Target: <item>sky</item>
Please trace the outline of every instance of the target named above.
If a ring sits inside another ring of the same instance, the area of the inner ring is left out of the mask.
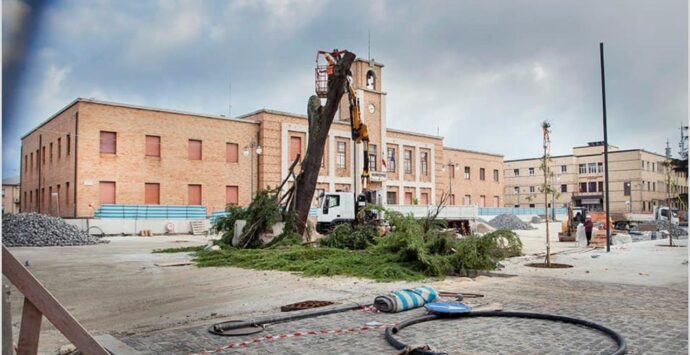
[[[305,114],[308,97],[313,94],[313,69],[316,50],[347,49],[366,59],[370,56],[384,65],[381,82],[387,97],[387,127],[443,136],[445,146],[502,154],[506,160],[541,156],[541,122],[547,120],[552,126],[552,155],[571,154],[572,147],[603,140],[599,42],[605,45],[608,142],[623,149],[642,149],[663,154],[667,138],[677,156],[681,123],[688,123],[688,2],[681,0],[647,1],[542,0],[408,1],[247,0],[229,1],[128,1],[104,0],[60,1],[2,0],[3,46],[2,176],[19,175],[20,137],[78,97],[209,114],[238,116],[262,108]]]

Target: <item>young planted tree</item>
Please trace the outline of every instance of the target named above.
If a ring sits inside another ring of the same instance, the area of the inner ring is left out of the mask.
[[[550,242],[549,213],[548,202],[549,194],[553,194],[555,192],[550,182],[552,179],[553,174],[550,169],[551,156],[550,155],[550,130],[551,126],[548,121],[544,121],[541,126],[543,135],[543,155],[541,161],[540,169],[544,172],[544,182],[540,188],[540,192],[542,192],[544,196],[544,203],[546,219],[546,267],[551,268]]]
[[[296,217],[295,226],[296,232],[300,235],[304,233],[308,216],[317,182],[318,174],[324,151],[325,143],[332,123],[342,97],[345,92],[345,87],[347,80],[347,74],[356,57],[354,53],[345,52],[334,66],[333,74],[329,75],[328,90],[325,106],[321,104],[321,99],[314,94],[309,98],[307,107],[309,130],[307,150],[301,165],[301,170],[295,179],[292,204],[288,207],[290,212],[294,212]]]

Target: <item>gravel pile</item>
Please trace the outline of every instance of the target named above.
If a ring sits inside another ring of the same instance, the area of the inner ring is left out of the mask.
[[[33,213],[22,213],[18,214],[9,214],[2,217],[2,244],[8,247],[29,246],[67,246],[90,245],[101,243],[107,243],[107,241],[80,231],[74,226],[68,224],[62,219],[41,214]]]
[[[497,229],[522,230],[529,230],[536,229],[529,224],[524,222],[520,220],[517,216],[509,214],[503,214],[497,216],[489,222],[489,225]]]
[[[688,232],[684,229],[678,226],[679,225],[672,224],[671,231],[672,236],[675,237],[686,237],[688,236]],[[664,231],[668,231],[668,221],[664,220],[659,220],[661,221],[656,221],[656,223],[657,227],[660,232]]]
[[[542,219],[538,216],[533,216],[531,219],[531,223],[542,223]]]

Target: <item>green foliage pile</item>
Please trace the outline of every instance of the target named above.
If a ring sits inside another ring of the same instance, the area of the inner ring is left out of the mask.
[[[233,234],[234,220],[241,219],[266,222],[265,227],[270,226],[280,215],[278,209],[272,209],[274,201],[267,194],[257,193],[258,198],[246,209],[228,207],[229,216],[218,220],[215,227],[225,231],[222,244],[223,249],[219,251],[196,250],[196,261],[199,266],[232,266],[264,270],[301,271],[307,276],[321,276],[344,275],[369,278],[380,281],[411,280],[440,277],[447,275],[467,275],[479,270],[493,270],[500,259],[521,255],[522,245],[518,235],[509,230],[499,230],[479,236],[467,236],[459,238],[452,232],[444,232],[445,222],[421,220],[389,210],[385,215],[392,229],[386,236],[378,237],[377,226],[364,224],[355,226],[348,224],[338,225],[331,234],[321,239],[318,247],[301,247],[302,237],[292,232],[295,219],[290,215],[283,217],[286,223],[285,232],[260,250],[256,244],[248,244],[254,249],[234,248],[229,247]],[[245,227],[243,240],[250,240]]]

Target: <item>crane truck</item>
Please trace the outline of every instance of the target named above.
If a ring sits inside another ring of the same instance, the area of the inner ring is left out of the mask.
[[[361,176],[362,192],[356,196],[354,192],[332,192],[322,193],[319,197],[319,204],[316,227],[317,232],[324,234],[331,232],[336,225],[345,223],[354,224],[384,217],[372,211],[365,213],[358,213],[367,206],[367,204],[376,202],[376,197],[383,192],[370,189],[369,154],[369,138],[367,125],[362,121],[360,106],[353,84],[352,73],[348,72],[345,91],[348,97],[351,131],[351,138],[355,144],[362,144],[363,150],[363,166]],[[318,51],[316,59],[316,92],[319,97],[326,97],[328,77],[333,74],[335,66],[338,60],[346,51],[336,50],[330,52],[326,51]],[[447,220],[451,226],[469,231],[471,227],[470,222],[478,219],[478,206],[445,206],[437,216]],[[415,217],[420,218],[427,217],[436,206],[416,206],[386,206],[390,210],[395,210],[404,214],[411,214]]]

